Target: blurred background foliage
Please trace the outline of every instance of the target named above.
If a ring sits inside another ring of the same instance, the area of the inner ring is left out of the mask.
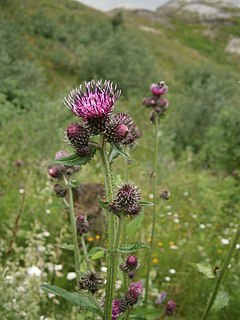
[[[216,26],[221,37],[212,40],[205,35],[206,25],[185,24],[178,21],[171,21],[165,24],[136,15],[132,12],[115,13],[111,15],[89,8],[77,2],[64,0],[46,0],[34,1],[0,0],[0,149],[1,159],[0,172],[1,250],[1,259],[11,274],[18,272],[20,283],[26,275],[26,268],[30,266],[23,250],[30,250],[30,255],[36,256],[36,245],[27,239],[37,237],[43,228],[50,232],[50,237],[41,245],[46,247],[55,242],[63,231],[63,241],[68,242],[63,210],[59,205],[60,200],[54,198],[50,181],[47,175],[46,165],[59,149],[69,149],[64,142],[64,129],[74,118],[61,102],[71,88],[91,79],[112,79],[122,90],[122,96],[116,105],[116,112],[129,112],[144,135],[132,152],[135,162],[127,167],[123,159],[114,166],[117,181],[123,181],[127,170],[130,179],[140,186],[146,200],[151,200],[151,171],[153,132],[149,119],[149,111],[142,106],[142,98],[149,95],[148,88],[153,81],[165,80],[169,86],[170,107],[167,116],[162,121],[159,163],[161,170],[158,189],[167,188],[171,189],[172,197],[167,204],[159,203],[159,227],[154,256],[160,262],[153,266],[152,302],[156,291],[166,290],[171,298],[176,299],[178,306],[177,319],[198,319],[206,300],[206,293],[213,284],[203,280],[188,263],[207,259],[212,263],[224,257],[227,247],[222,245],[221,238],[230,238],[239,223],[240,198],[239,193],[240,137],[240,110],[239,59],[223,51],[222,39],[228,39],[237,33],[240,27],[238,19],[233,24]],[[85,319],[68,305],[58,306],[58,300],[53,304],[51,299],[46,300],[42,294],[35,295],[35,307],[30,315],[25,304],[21,304],[21,294],[13,290],[13,286],[3,286],[2,294],[6,296],[1,308],[2,319],[15,319],[17,314],[22,319],[40,319],[40,315],[46,315],[48,319]],[[237,254],[225,286],[231,294],[230,305],[221,312],[221,319],[238,319],[240,315],[237,305],[240,292],[237,284],[239,280],[239,258]],[[66,280],[66,273],[71,270],[71,255],[64,251],[57,255],[45,253],[39,266],[45,270],[41,280],[48,281],[51,276],[44,266],[52,259],[63,265],[63,276],[52,281],[72,289],[73,284]],[[5,254],[11,237],[14,221],[20,205],[20,188],[25,188],[26,200],[13,255],[7,259]],[[93,165],[84,167],[79,174],[80,183],[102,182],[101,170],[95,158]],[[146,211],[143,220],[138,222],[131,233],[136,239],[147,240],[149,236],[147,225],[150,212]],[[178,271],[170,283],[163,280],[171,267]],[[15,299],[22,307],[23,314],[12,308],[9,299]],[[25,162],[20,169],[13,164],[20,159]],[[150,32],[140,30],[142,25],[156,31]],[[31,283],[27,283],[25,287],[34,292]],[[139,275],[144,276],[144,262],[143,268]]]

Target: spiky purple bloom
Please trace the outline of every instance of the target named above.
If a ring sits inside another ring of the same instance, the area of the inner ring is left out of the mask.
[[[168,91],[168,87],[165,83],[164,81],[160,81],[162,82],[154,83],[150,86],[150,90],[153,95],[156,96],[160,96],[166,94]]]
[[[171,316],[173,315],[175,311],[177,306],[176,305],[176,304],[173,300],[169,300],[167,303],[167,305],[165,311],[165,315],[167,316]]]
[[[129,255],[131,256],[128,256],[124,262],[120,265],[120,269],[124,272],[128,274],[129,273],[133,271],[136,271],[137,270],[139,266],[137,257],[133,255]]]
[[[141,281],[139,281],[131,284],[129,289],[127,293],[126,293],[124,298],[128,306],[132,306],[136,304],[138,302],[139,298],[143,291],[143,287]]]
[[[160,292],[156,299],[155,303],[159,305],[161,305],[164,300],[165,300],[167,296],[167,292],[165,291],[161,291],[163,292]]]
[[[120,310],[121,300],[119,299],[114,299],[112,302],[112,320],[116,320],[120,315],[121,314]]]
[[[88,233],[89,229],[89,223],[86,215],[81,215],[81,214],[76,217],[76,226],[78,235],[81,236],[84,234]]]
[[[115,198],[113,202],[110,206],[111,211],[116,214],[118,214],[122,213],[131,217],[136,217],[134,216],[138,215],[141,210],[140,199],[141,201],[141,193],[137,186],[127,183],[121,186],[118,190],[116,194]]]
[[[101,118],[106,116],[112,112],[115,101],[120,97],[121,91],[117,89],[117,86],[113,84],[110,80],[102,82],[102,80],[97,81],[93,80],[85,83],[85,89],[81,84],[79,88],[72,89],[68,97],[64,99],[65,105],[72,110],[73,113],[80,117],[85,121],[91,119],[97,118]]]
[[[98,291],[103,281],[99,274],[96,272],[89,271],[91,272],[87,272],[85,275],[80,278],[79,285],[79,289],[87,290],[91,292],[93,294],[97,291]]]
[[[107,139],[109,142],[113,142],[117,144],[128,145],[132,146],[137,138],[137,133],[136,126],[132,119],[128,114],[123,113],[119,113],[117,114],[111,115],[109,118],[106,122],[106,133]]]
[[[66,129],[66,135],[71,144],[73,145],[75,149],[77,149],[88,144],[90,136],[90,133],[88,128],[85,124],[75,123],[71,123]]]

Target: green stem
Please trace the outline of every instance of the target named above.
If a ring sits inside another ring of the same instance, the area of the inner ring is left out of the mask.
[[[130,310],[129,307],[125,314],[124,319],[124,320],[128,320],[130,314]]]
[[[112,317],[112,304],[115,286],[115,282],[117,270],[118,259],[117,248],[119,244],[122,230],[123,220],[124,219],[120,219],[117,228],[117,232],[115,232],[115,216],[111,213],[107,211],[107,243],[108,247],[107,268],[107,275],[106,290],[104,306],[104,320],[110,320]],[[106,146],[106,142],[103,133],[100,138],[100,153],[104,172],[105,180],[106,197],[108,202],[113,202],[113,187],[111,170],[107,155]]]
[[[91,262],[89,259],[87,252],[86,244],[85,243],[85,239],[83,235],[81,237],[81,243],[83,251],[84,257],[88,270],[89,271],[93,271],[92,267]]]
[[[77,281],[78,283],[80,279],[79,275],[80,267],[80,259],[79,246],[78,242],[76,225],[74,208],[73,197],[72,189],[70,181],[66,181],[68,180],[64,177],[65,182],[68,189],[69,201],[69,213],[71,226],[73,243],[74,245],[74,251],[75,267],[77,279]]]
[[[214,289],[211,296],[210,300],[209,300],[202,317],[201,316],[201,320],[205,320],[207,318],[208,314],[209,313],[216,298],[221,282],[227,270],[229,264],[231,260],[240,236],[240,229],[239,229],[236,234],[234,238],[232,243],[225,261],[221,271],[220,272],[219,276],[216,281]]]
[[[150,246],[151,250],[148,255],[147,264],[146,284],[145,293],[145,305],[149,304],[148,303],[149,288],[150,274],[151,263],[152,257],[152,253],[154,241],[155,229],[156,220],[157,212],[157,193],[158,173],[158,138],[159,124],[159,120],[158,117],[155,121],[154,126],[154,161],[153,165],[154,171],[153,180],[154,178],[153,193],[153,203],[152,218],[151,239]]]

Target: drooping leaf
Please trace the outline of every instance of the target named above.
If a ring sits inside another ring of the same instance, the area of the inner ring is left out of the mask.
[[[129,223],[127,225],[127,230],[126,234],[130,237],[134,236],[136,233],[141,227],[142,222],[144,218],[144,216],[145,215],[141,214],[139,215],[133,220],[129,221]]]
[[[60,288],[61,287],[46,284],[42,284],[40,287],[48,292],[52,293],[65,299],[69,302],[76,306],[80,307],[81,309],[88,310],[100,316],[104,315],[103,314],[103,311],[94,297],[88,294],[79,292],[69,292],[64,289]]]
[[[207,278],[214,278],[217,276],[214,273],[213,266],[209,263],[205,261],[203,261],[199,263],[190,263],[193,267],[197,269],[199,272],[204,274]]]
[[[138,203],[142,206],[140,207],[146,207],[153,206],[153,203],[151,202],[145,201],[141,201]]]
[[[109,209],[109,202],[107,201],[103,201],[98,195],[97,199],[98,203],[100,206],[102,208],[106,211],[110,210]]]
[[[65,250],[74,251],[74,245],[72,244],[64,244],[60,245],[56,245],[56,247],[60,248]]]
[[[229,301],[229,297],[228,293],[224,291],[220,291],[217,295],[217,296],[213,305],[211,309],[211,312],[216,313],[228,305]]]
[[[74,153],[66,157],[65,157],[58,159],[54,159],[48,162],[49,165],[60,164],[67,166],[82,166],[88,163],[93,157],[96,151],[96,149],[95,148],[91,148],[91,151],[89,155],[87,156],[79,156]]]
[[[133,159],[121,148],[122,147],[114,143],[111,144],[116,153],[122,156],[128,160],[129,160],[133,161]]]
[[[136,242],[138,243],[130,244],[126,244],[119,246],[117,250],[119,253],[128,254],[133,253],[141,249],[146,249],[150,251],[151,250],[149,245],[142,242]]]
[[[92,261],[93,260],[96,260],[101,258],[104,257],[104,250],[103,249],[96,252],[96,253],[91,256]]]

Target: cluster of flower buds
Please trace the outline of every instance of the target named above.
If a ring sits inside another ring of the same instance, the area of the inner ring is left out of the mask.
[[[80,237],[81,236],[84,234],[88,233],[89,229],[89,222],[86,215],[81,215],[81,214],[76,217],[76,225],[77,233]]]
[[[80,156],[86,156],[90,154],[92,147],[89,146],[90,137],[101,133],[105,133],[107,140],[111,143],[115,143],[124,146],[132,146],[136,140],[141,136],[141,132],[138,129],[129,115],[123,113],[115,114],[111,114],[114,108],[114,104],[121,95],[121,91],[110,81],[95,81],[94,80],[85,83],[85,89],[81,84],[79,88],[72,90],[67,98],[65,98],[65,104],[74,114],[82,119],[82,123],[73,123],[68,126],[66,130],[66,134],[67,138],[74,148],[76,153]]]
[[[91,292],[93,294],[97,292],[101,286],[103,282],[102,278],[100,277],[99,273],[90,271],[80,278],[79,285],[79,289],[82,290],[87,290]]]
[[[110,208],[111,212],[119,216],[122,214],[126,216],[129,216],[133,218],[137,216],[140,212],[142,208],[140,203],[141,197],[141,193],[137,186],[127,183],[121,186],[117,191],[114,199],[112,204],[110,204]]]
[[[124,262],[120,265],[120,269],[128,275],[128,277],[132,279],[134,276],[136,271],[139,267],[139,265],[137,257],[133,255],[131,255],[127,257]]]
[[[150,114],[150,121],[154,123],[156,118],[162,116],[166,111],[169,105],[169,101],[166,99],[162,97],[162,96],[168,92],[168,86],[164,83],[166,82],[162,81],[158,83],[154,83],[150,86],[150,90],[152,94],[152,97],[144,98],[143,100],[143,104],[147,107],[152,107],[153,109]]]
[[[129,289],[122,299],[114,299],[112,305],[112,320],[115,320],[123,313],[129,308],[134,306],[138,301],[143,291],[142,283],[139,281],[140,282],[135,282],[131,284]]]
[[[57,165],[53,165],[48,168],[48,174],[53,178],[57,179],[61,179],[64,174],[67,175],[69,175],[80,170],[80,167],[78,166],[70,167],[72,166],[67,166],[60,164],[55,164]],[[58,151],[55,156],[55,159],[58,160],[62,158],[67,157],[69,154],[65,151]]]

